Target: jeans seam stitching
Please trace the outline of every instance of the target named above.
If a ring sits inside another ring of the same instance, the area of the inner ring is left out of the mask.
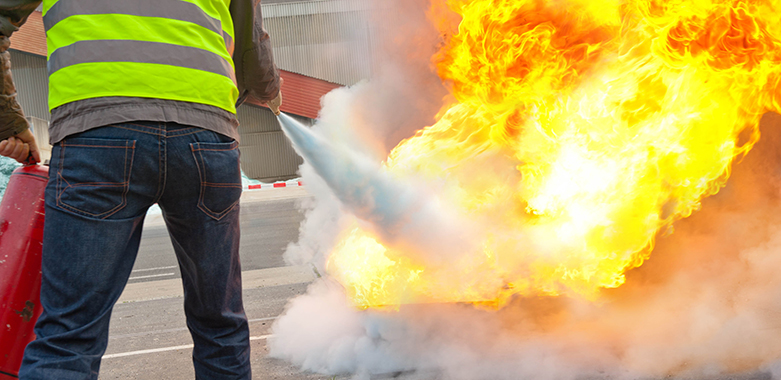
[[[163,166],[163,158],[162,153],[166,146],[167,138],[168,137],[160,135],[162,136],[158,136],[158,149],[157,147],[158,155],[158,189],[156,194],[154,198],[154,203],[158,203],[162,197],[164,193],[165,187],[165,182],[166,178]]]
[[[128,157],[128,150],[134,152],[135,146],[135,142],[134,140],[131,147],[127,147],[127,143],[126,142],[125,159],[125,163],[123,168],[124,172],[124,177],[127,184],[124,191],[122,195],[122,199],[121,208],[117,208],[115,211],[110,214],[105,216],[104,219],[110,216],[124,208],[127,204],[127,193],[129,192],[130,182],[130,173],[132,170],[134,154],[131,155],[130,159],[130,163],[129,168],[127,163]]]
[[[65,182],[64,176],[63,178],[62,173],[64,162],[64,153],[66,148],[65,144],[61,144],[59,166],[57,174],[58,174],[57,179],[58,179],[57,186],[57,198],[56,196],[57,202],[57,206],[62,207],[61,196],[65,189],[61,189],[63,180]]]
[[[174,137],[183,136],[203,131],[204,129],[193,127],[187,127],[189,128],[184,128],[177,130],[172,133],[166,133],[166,137]]]
[[[196,148],[193,150],[202,151],[231,151],[239,149],[238,142],[234,141],[230,143],[231,144],[230,148],[224,149],[200,148]]]
[[[205,161],[201,152],[205,150],[209,151],[210,149],[195,148],[201,145],[197,143],[192,143],[191,147],[194,159],[198,170],[200,182],[200,191],[198,204],[198,208],[208,216],[219,221],[232,210],[240,202],[240,198],[234,202],[222,212],[218,213],[209,209],[204,202],[205,187],[219,187],[236,188],[241,189],[242,185],[220,186],[214,186],[215,184],[208,182],[206,182],[204,177],[205,171],[202,175],[202,168],[200,163]],[[238,149],[237,148],[235,140],[232,144],[234,147],[230,149],[220,150],[215,151],[230,151]],[[198,156],[200,156],[200,160],[199,162]]]
[[[87,215],[99,219],[105,219],[109,217],[124,208],[127,204],[127,194],[129,190],[129,176],[127,164],[127,159],[128,150],[134,151],[135,147],[135,140],[129,149],[127,142],[125,144],[125,158],[123,168],[123,174],[124,182],[90,183],[73,185],[69,185],[57,193],[57,205],[62,208],[83,215]],[[81,187],[81,185],[90,186],[97,186],[94,184],[113,185],[121,185],[125,187],[120,204],[109,210],[104,212],[95,214],[75,207],[62,202],[61,198],[65,190],[72,188]],[[66,144],[64,142],[61,147],[60,169],[64,162],[64,153]],[[58,173],[58,178],[67,183],[60,171]],[[133,161],[133,157],[130,158],[130,168],[132,171]],[[72,146],[79,146],[77,145],[69,145]]]
[[[195,143],[190,144],[192,150],[193,158],[195,162],[197,169],[199,177],[200,186],[199,191],[198,208],[208,215],[207,216],[213,217],[210,212],[203,207],[204,185],[204,175],[202,172],[201,166],[197,156],[196,155],[197,148],[195,147],[199,144]]]
[[[204,166],[204,174],[201,178],[201,183],[200,190],[201,188],[201,193],[199,197],[199,208],[205,212],[211,217],[219,220],[218,215],[212,211],[206,206],[204,201],[205,191],[206,186],[205,183],[205,164]],[[200,150],[198,150],[200,158],[200,162],[205,162],[205,161]],[[195,162],[198,162],[197,158]],[[199,169],[200,171],[200,164]]]
[[[129,181],[123,183],[125,190],[122,196],[122,201],[118,205],[111,209],[107,211],[100,213],[95,214],[75,207],[64,203],[61,204],[61,208],[62,207],[81,214],[85,214],[99,219],[104,219],[110,216],[119,211],[126,206],[126,194],[129,188]],[[76,186],[70,186],[68,188],[74,187]]]
[[[208,131],[205,129],[201,130],[197,130],[186,133],[180,134],[173,134],[168,137],[174,138],[179,137],[186,136],[198,133],[205,131]]]
[[[126,186],[122,195],[122,200],[120,204],[113,209],[106,212],[109,213],[101,218],[104,219],[109,217],[119,211],[123,209],[127,204],[127,200],[126,196],[129,190],[130,183],[130,179],[128,171],[127,163],[128,157],[127,158],[129,148],[127,142],[125,144],[125,156],[123,168],[123,178],[125,178],[125,182]],[[130,149],[134,150],[135,146],[135,140]],[[130,167],[132,168],[133,163],[131,157]]]
[[[163,134],[159,132],[157,132],[145,131],[137,129],[124,127],[117,125],[111,125],[111,127],[113,127],[132,131],[142,133],[154,135],[159,136]],[[138,124],[127,123],[130,125],[136,125]],[[138,125],[142,128],[143,126]]]
[[[220,220],[229,212],[239,203],[240,199],[233,203],[224,211],[220,213],[217,213],[213,211],[209,210],[212,215],[209,215],[212,217],[217,220]],[[204,208],[208,209],[205,205]]]
[[[68,189],[69,188],[73,188],[87,186],[114,186],[125,185],[126,181],[124,182],[93,182],[81,183],[67,186],[64,190]]]
[[[123,149],[127,149],[127,146],[123,146],[103,145],[95,145],[75,144],[68,144],[68,146],[77,147],[101,148],[110,148]]]
[[[137,123],[129,122],[128,123],[118,124],[112,124],[111,126],[122,128],[121,124],[122,125],[129,125],[136,126],[142,128],[154,130],[161,132],[159,133],[164,133],[164,128],[158,127],[153,127],[146,125],[141,124]],[[162,123],[156,122],[153,124],[159,125]]]
[[[208,131],[205,129],[199,130],[196,128],[194,128],[194,130],[187,133],[178,134],[174,134],[170,136],[173,137],[179,137],[186,136],[199,133],[204,131]]]

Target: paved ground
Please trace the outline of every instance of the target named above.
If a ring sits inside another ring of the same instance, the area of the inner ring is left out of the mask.
[[[185,325],[181,296],[137,301],[127,298],[115,307],[110,334],[109,346],[103,361],[100,379],[168,379],[173,380],[194,378],[191,359],[191,339]],[[292,276],[292,280],[277,279],[272,285],[247,288],[244,293],[245,305],[250,323],[252,342],[252,364],[255,378],[272,379],[328,379],[324,376],[302,373],[296,368],[284,362],[268,358],[265,339],[274,320],[281,312],[289,299],[305,291],[307,284],[300,282],[303,277]],[[139,289],[130,289],[133,293]]]
[[[151,212],[146,218],[141,246],[131,279],[112,314],[109,343],[100,372],[100,379],[149,379],[182,380],[195,378],[191,358],[192,340],[186,327],[182,304],[182,289],[175,257],[160,213]],[[308,195],[304,187],[246,191],[242,198],[241,212],[242,232],[241,252],[245,306],[250,322],[253,378],[260,379],[300,380],[351,379],[349,375],[333,377],[303,372],[289,363],[268,357],[266,342],[272,323],[283,311],[289,300],[305,292],[308,284],[316,278],[311,268],[285,266],[282,255],[288,243],[297,240],[299,226],[303,217],[294,205]],[[372,376],[372,380],[393,379],[413,380],[436,379],[435,373],[407,373]]]
[[[100,379],[149,379],[182,380],[194,378],[191,359],[192,341],[186,328],[182,305],[182,290],[175,258],[160,216],[152,214],[147,219],[142,243],[133,277],[115,308],[112,317],[109,345],[102,363]],[[306,291],[307,285],[316,277],[310,268],[285,266],[281,256],[288,243],[297,239],[299,225],[303,217],[296,209],[295,202],[308,195],[303,188],[286,188],[246,192],[242,200],[242,239],[241,249],[245,306],[249,318],[252,343],[252,366],[255,379],[303,380],[350,379],[350,375],[333,377],[303,372],[285,361],[269,358],[266,343],[272,323],[283,311],[288,301]],[[395,379],[404,380],[447,380],[438,373],[429,371],[418,371],[371,376],[371,380]],[[700,378],[684,380],[771,380],[769,374],[753,373],[715,378]]]
[[[141,247],[131,280],[115,308],[112,317],[109,345],[102,363],[100,379],[160,379],[173,380],[194,378],[191,359],[191,338],[186,328],[182,304],[182,290],[175,258],[161,216],[153,213],[147,217]],[[297,239],[299,225],[303,217],[295,208],[295,201],[308,195],[304,188],[285,188],[245,192],[242,198],[242,238],[241,249],[245,306],[250,322],[252,341],[252,362],[255,379],[332,379],[326,376],[304,373],[285,362],[269,358],[265,339],[275,318],[281,314],[290,299],[305,292],[307,284],[316,277],[308,267],[286,267],[281,256],[288,243]]]
[[[243,271],[284,266],[282,255],[288,243],[297,239],[299,226],[304,216],[294,207],[297,201],[308,195],[303,187],[286,188],[252,191],[245,191],[242,197],[241,213],[242,238],[240,247]],[[129,283],[179,278],[180,274],[172,246],[161,213],[152,211],[146,218],[138,257]]]

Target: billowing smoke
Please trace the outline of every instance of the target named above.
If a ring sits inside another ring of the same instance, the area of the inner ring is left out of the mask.
[[[402,247],[408,257],[413,257],[421,262],[441,265],[457,259],[460,252],[475,251],[466,248],[471,242],[465,238],[469,230],[466,226],[455,223],[453,216],[440,206],[434,197],[430,196],[416,184],[394,177],[380,166],[364,156],[358,155],[346,148],[333,145],[289,116],[283,114],[279,116],[282,128],[297,150],[325,182],[347,211],[370,224],[373,230],[389,244]]]
[[[781,208],[781,116],[768,114],[761,122],[762,139],[745,158],[736,162],[726,189],[703,201],[701,209],[658,238],[650,260],[628,273],[625,285],[604,292],[596,303],[573,297],[518,297],[498,311],[465,304],[404,304],[396,311],[360,310],[351,305],[342,286],[326,275],[312,284],[306,294],[293,300],[273,327],[274,336],[269,342],[272,355],[290,361],[305,370],[328,374],[355,374],[356,379],[409,370],[413,379],[626,379],[672,377],[691,379],[747,377],[781,379]],[[311,131],[287,131],[307,160],[300,172],[314,198],[301,204],[307,212],[299,240],[288,247],[285,259],[294,264],[311,263],[324,275],[326,259],[345,228],[356,223],[369,227],[384,239],[412,247],[420,259],[443,260],[446,251],[430,248],[450,244],[441,234],[460,230],[460,222],[427,235],[429,222],[448,213],[429,204],[435,184],[420,183],[408,178],[395,178],[383,172],[379,163],[397,142],[433,121],[445,91],[428,66],[439,35],[426,21],[427,2],[404,0],[393,5],[383,2],[385,22],[397,22],[400,35],[386,41],[381,67],[372,81],[326,95],[321,117]]]
[[[374,50],[375,74],[372,79],[348,88],[334,90],[322,99],[323,106],[316,125],[311,129],[338,150],[337,156],[347,159],[346,155],[358,157],[360,166],[378,168],[379,164],[400,141],[411,136],[422,127],[433,123],[448,91],[431,68],[431,58],[436,52],[442,37],[426,15],[432,5],[428,1],[410,0],[390,1],[372,0],[377,11],[370,17],[377,46]],[[304,201],[301,207],[307,211],[307,217],[301,228],[301,239],[288,247],[284,257],[291,264],[313,263],[322,273],[325,259],[342,231],[351,219],[343,214],[340,203],[332,190],[306,161],[299,169],[310,193],[316,194],[316,199]]]
[[[701,378],[760,370],[781,380],[781,366],[775,363],[781,356],[781,278],[777,275],[781,262],[781,153],[781,117],[769,115],[762,120],[763,139],[743,161],[737,164],[728,186],[717,195],[706,200],[698,213],[677,223],[675,233],[661,237],[650,261],[629,273],[626,285],[606,292],[598,304],[567,297],[518,298],[499,311],[483,310],[466,304],[402,305],[399,311],[360,311],[351,306],[340,285],[325,277],[312,285],[307,294],[292,301],[285,315],[274,326],[275,337],[271,342],[272,353],[314,372],[367,374],[414,370],[428,378],[465,379],[549,379],[658,377],[672,375],[682,378]],[[310,215],[327,210],[335,213],[331,224],[320,224],[326,230],[334,232],[339,219],[347,218],[330,194],[322,198],[317,192],[315,202],[326,205],[313,208]],[[325,253],[330,245],[323,232],[312,234],[304,227],[301,241],[294,247],[317,246]],[[318,178],[305,171],[307,183]]]

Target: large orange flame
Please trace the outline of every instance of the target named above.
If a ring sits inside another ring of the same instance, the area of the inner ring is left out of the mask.
[[[671,232],[673,222],[697,210],[703,197],[717,193],[728,179],[732,159],[749,151],[758,138],[758,120],[765,112],[781,110],[781,0],[447,0],[448,8],[462,17],[457,32],[449,36],[435,60],[439,76],[450,85],[455,102],[444,107],[438,122],[395,147],[385,165],[393,175],[422,177],[438,187],[438,199],[462,219],[475,222],[469,239],[478,243],[470,254],[446,265],[426,265],[411,261],[402,248],[384,244],[361,227],[347,232],[328,260],[328,272],[344,285],[357,307],[370,307],[415,302],[480,302],[501,307],[512,295],[578,295],[594,299],[601,288],[619,287],[625,280],[624,273],[649,258],[657,232]]]

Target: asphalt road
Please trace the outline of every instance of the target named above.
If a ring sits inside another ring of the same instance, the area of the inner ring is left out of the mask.
[[[187,380],[194,379],[191,355],[192,340],[186,326],[182,303],[182,291],[175,257],[161,217],[152,213],[147,218],[139,254],[131,280],[113,311],[107,351],[103,358],[99,379],[148,379]],[[271,325],[282,313],[290,300],[306,291],[308,285],[316,276],[310,268],[285,266],[282,255],[288,243],[297,240],[299,226],[303,217],[294,205],[307,195],[304,188],[264,190],[246,194],[242,199],[242,230],[241,255],[243,271],[244,304],[250,323],[251,347],[251,360],[254,379],[303,380],[352,380],[352,375],[328,376],[304,372],[287,362],[269,357],[266,340],[271,333]],[[412,371],[371,376],[371,380],[395,379],[402,380],[448,380],[436,371]],[[751,373],[747,374],[708,378],[692,378],[680,377],[675,380],[771,380],[767,373]]]
[[[192,363],[192,340],[186,326],[182,303],[182,292],[180,276],[172,246],[160,214],[152,212],[146,218],[139,252],[130,281],[112,313],[108,347],[102,361],[99,379],[145,379],[186,380],[195,378]],[[282,255],[288,244],[297,240],[299,227],[303,217],[295,203],[308,196],[304,188],[283,188],[248,192],[242,196],[241,211],[242,239],[240,249],[242,268],[244,305],[250,324],[251,346],[251,360],[254,379],[305,380],[350,380],[353,375],[328,376],[304,372],[287,362],[269,357],[265,339],[271,334],[271,324],[282,314],[287,303],[296,296],[303,294],[316,275],[310,268],[285,266]],[[394,379],[412,380],[437,379],[435,374],[407,372],[372,376],[371,380]]]
[[[243,271],[285,266],[282,255],[289,242],[297,240],[298,230],[303,216],[294,205],[302,195],[300,189],[270,189],[261,192],[290,193],[289,197],[255,200],[241,203],[241,227],[242,235],[240,245],[240,252]],[[153,212],[148,215],[142,235],[142,239],[137,259],[129,283],[181,278],[175,255],[168,233],[160,215]]]
[[[131,279],[112,315],[108,348],[102,362],[100,379],[160,379],[173,380],[194,378],[191,355],[192,340],[186,327],[182,304],[181,287],[175,256],[161,217],[153,212],[146,218],[141,246]],[[242,238],[240,249],[243,273],[245,308],[249,319],[252,339],[252,362],[254,378],[273,379],[331,379],[332,377],[302,372],[286,362],[269,358],[265,339],[270,332],[270,326],[281,313],[289,300],[305,292],[308,284],[316,277],[308,268],[286,267],[282,255],[288,243],[297,239],[299,226],[304,216],[295,208],[295,203],[308,195],[303,188],[287,188],[247,192],[242,198],[241,210]]]

